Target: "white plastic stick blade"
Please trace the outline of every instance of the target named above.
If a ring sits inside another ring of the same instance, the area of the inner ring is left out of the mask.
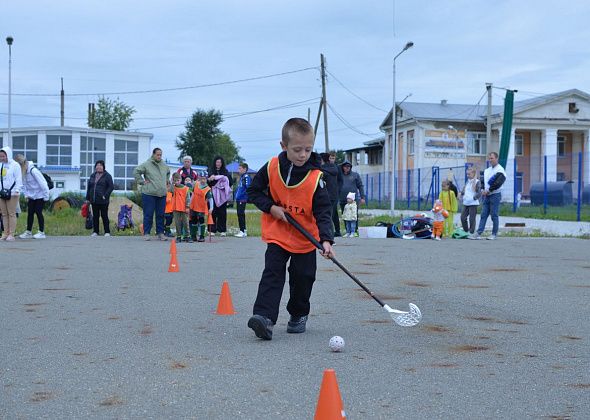
[[[389,313],[392,318],[397,324],[401,326],[408,327],[414,326],[420,322],[422,315],[420,310],[414,303],[410,303],[408,312],[395,309],[392,308],[388,305],[384,305],[383,308]]]

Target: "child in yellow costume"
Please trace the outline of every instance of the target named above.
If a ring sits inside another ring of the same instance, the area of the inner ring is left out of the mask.
[[[454,215],[458,210],[458,203],[454,191],[450,190],[450,184],[448,180],[444,180],[442,183],[442,190],[439,195],[439,199],[442,203],[442,208],[448,212],[448,217],[444,221],[443,235],[449,237],[451,236],[454,230]]]

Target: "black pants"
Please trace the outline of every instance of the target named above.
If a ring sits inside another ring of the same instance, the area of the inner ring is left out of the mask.
[[[93,218],[93,232],[99,234],[99,217],[102,218],[104,229],[104,234],[109,233],[110,235],[110,230],[108,214],[108,204],[92,204]]]
[[[28,232],[32,231],[34,220],[34,215],[37,215],[38,222],[39,226],[39,231],[44,233],[44,218],[43,214],[44,200],[42,199],[30,199],[29,197],[28,202],[27,230]]]
[[[291,259],[288,270],[289,274],[290,297],[286,308],[291,316],[307,316],[310,311],[310,298],[316,273],[316,250],[302,254],[290,253],[278,245],[269,242],[265,255],[265,267],[259,284],[257,297],[253,309],[253,314],[260,315],[270,318],[274,325],[277,321],[279,312],[280,302],[285,282],[287,261]]]
[[[212,233],[219,232],[226,232],[227,228],[227,202],[219,206],[215,205],[212,213],[213,225],[211,231]]]
[[[464,205],[460,217],[463,230],[472,234],[475,232],[476,226],[476,219],[478,205],[469,205],[471,206]],[[469,226],[467,223],[467,219],[469,215]]]
[[[244,232],[245,230],[246,232],[246,215],[245,217],[246,202],[237,202],[237,215],[239,226],[240,231]]]
[[[341,236],[340,222],[338,212],[338,201],[337,199],[333,201],[332,202],[332,219],[334,227],[334,230],[335,236]]]

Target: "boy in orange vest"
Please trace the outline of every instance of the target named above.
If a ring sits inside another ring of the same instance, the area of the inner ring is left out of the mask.
[[[187,242],[193,242],[189,234],[188,215],[191,198],[190,189],[182,183],[182,179],[179,173],[174,173],[172,177],[173,184],[171,187],[171,192],[173,192],[172,203],[173,212],[176,229],[176,242],[182,242],[183,238]]]
[[[261,220],[262,238],[267,244],[265,256],[265,267],[259,284],[257,297],[253,309],[253,315],[248,322],[248,327],[254,330],[257,337],[266,340],[272,340],[273,327],[277,322],[281,297],[285,281],[285,273],[288,260],[290,296],[287,307],[290,317],[287,328],[287,333],[301,333],[305,332],[310,306],[310,297],[316,274],[316,248],[299,232],[289,224],[284,214],[287,212],[318,240],[323,244],[324,250],[321,254],[327,258],[334,255],[332,246],[333,242],[332,207],[328,192],[323,181],[319,155],[313,152],[314,138],[313,128],[306,120],[299,118],[292,118],[285,123],[282,129],[281,147],[283,152],[273,158],[259,170],[247,191],[249,200],[263,212]]]
[[[210,188],[207,183],[207,175],[204,173],[200,173],[197,180],[198,184],[195,186],[190,204],[190,226],[191,238],[200,242],[204,242],[205,229],[206,225],[206,216],[209,215],[213,208],[213,196]]]
[[[170,227],[173,221],[173,203],[172,199],[173,195],[171,191],[167,191],[166,199],[165,214],[165,227],[164,234],[168,237],[173,237]]]

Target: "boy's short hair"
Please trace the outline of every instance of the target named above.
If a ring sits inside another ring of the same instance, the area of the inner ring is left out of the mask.
[[[285,145],[289,143],[290,137],[293,132],[296,132],[302,135],[308,135],[309,133],[313,133],[313,128],[310,123],[306,120],[302,118],[290,118],[284,125],[282,129],[282,141]]]
[[[245,162],[243,162],[239,164],[239,166],[244,168],[247,172],[248,168],[248,164]]]
[[[329,157],[336,157],[337,155],[335,151],[334,150],[330,150],[332,151],[329,151]]]
[[[180,179],[181,177],[181,175],[179,173],[175,172],[172,175],[172,179],[175,180]]]

